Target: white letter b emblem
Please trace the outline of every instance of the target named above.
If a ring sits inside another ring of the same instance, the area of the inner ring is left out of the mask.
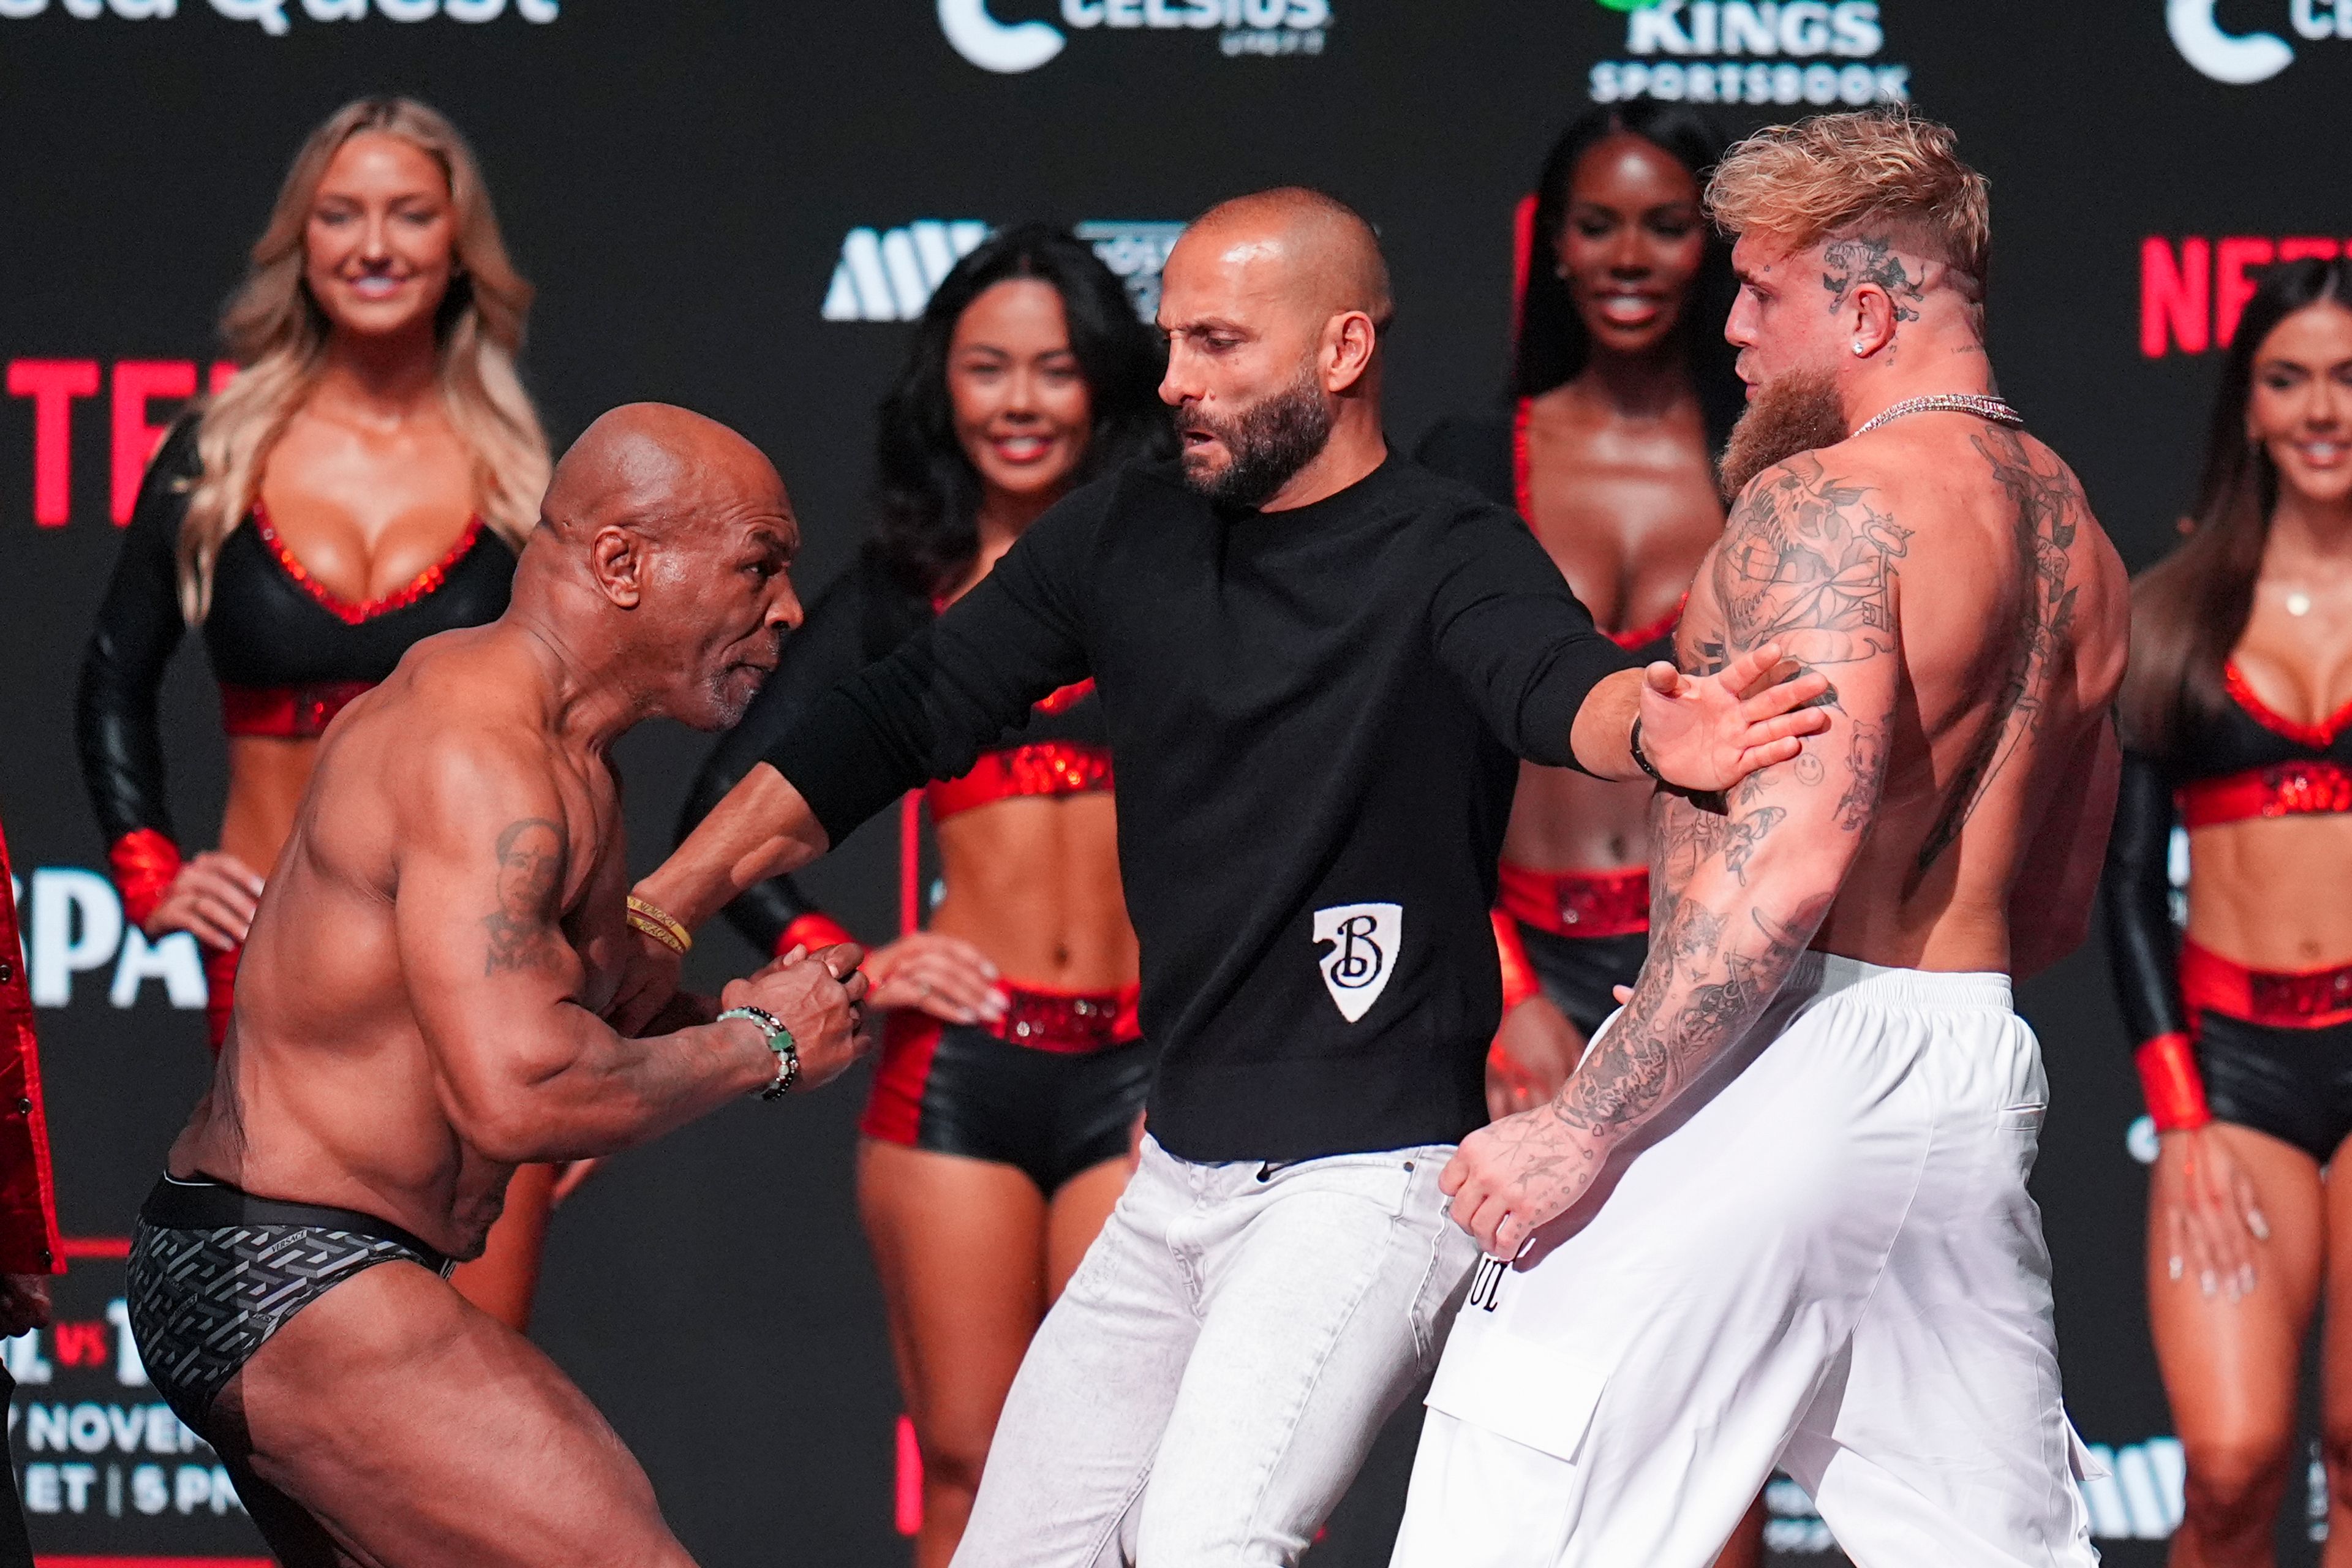
[[[1331,943],[1331,950],[1318,961],[1324,982],[1340,1013],[1350,1024],[1360,1020],[1371,1008],[1386,986],[1401,952],[1402,906],[1392,903],[1361,903],[1315,910],[1312,930],[1317,943]]]

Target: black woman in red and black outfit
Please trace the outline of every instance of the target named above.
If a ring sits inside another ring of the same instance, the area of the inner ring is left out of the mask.
[[[2187,1462],[2186,1514],[2171,1552],[2175,1568],[2252,1568],[2271,1563],[2279,1504],[2304,1464],[2296,1428],[2303,1346],[2324,1299],[2323,1446],[2330,1495],[2326,1564],[2352,1566],[2352,1185],[2323,1177],[2352,1132],[2352,263],[2302,260],[2273,270],[2244,310],[2226,360],[2189,537],[2136,584],[2131,664],[2121,701],[2128,754],[2105,882],[2109,949],[2158,1142],[2149,1200],[2148,1281],[2156,1347]],[[2189,873],[2184,932],[2176,930],[2168,870],[2175,824],[2186,829]]]
[[[205,950],[213,1048],[227,1037],[238,950],[310,779],[320,736],[344,703],[386,676],[421,637],[495,619],[506,606],[518,549],[534,523],[549,470],[545,437],[513,366],[531,290],[509,262],[477,163],[456,129],[434,110],[406,100],[366,100],[346,106],[315,131],[298,154],[221,330],[239,369],[229,388],[174,424],[148,470],[82,668],[77,723],[84,774],[129,917],[152,937],[191,931]],[[157,697],[168,660],[189,628],[200,629],[221,693],[229,784],[217,849],[184,856],[166,794]],[[487,1253],[455,1276],[467,1299],[520,1330],[527,1321],[556,1173],[536,1166],[518,1173]]]
[[[924,1462],[924,1519],[914,1553],[919,1568],[944,1568],[961,1537],[1000,1410],[1028,1342],[1121,1192],[1153,1062],[1136,1019],[1138,954],[1119,882],[1109,752],[1090,681],[1055,694],[964,776],[926,791],[946,888],[926,930],[908,932],[867,958],[871,1007],[890,1010],[880,1064],[861,1129],[858,1197],[887,1302],[899,1377]],[[856,564],[817,597],[742,724],[719,745],[698,782],[683,826],[690,829],[818,697],[899,643],[983,578],[1030,522],[1076,485],[1132,458],[1165,454],[1174,438],[1155,394],[1161,357],[1115,276],[1067,233],[1031,225],[996,235],[946,277],[917,329],[905,373],[880,411],[878,527]],[[763,951],[852,940],[787,878],[747,892],[729,913]]]
[[[1695,110],[1639,101],[1590,111],[1571,124],[1546,158],[1535,194],[1521,205],[1516,239],[1517,328],[1512,395],[1503,408],[1441,422],[1422,443],[1420,461],[1518,510],[1596,617],[1623,647],[1670,660],[1678,613],[1699,560],[1723,528],[1712,459],[1738,409],[1740,392],[1721,332],[1734,288],[1727,253],[1700,210],[1702,179],[1724,142]],[[1498,1052],[1497,1114],[1549,1099],[1643,962],[1648,925],[1647,790],[1524,763],[1504,852],[1497,924],[1506,954],[1507,1016]]]

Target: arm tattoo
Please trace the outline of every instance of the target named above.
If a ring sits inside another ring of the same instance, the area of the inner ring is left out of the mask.
[[[1916,321],[1924,293],[1924,277],[1912,277],[1886,237],[1855,237],[1832,243],[1823,252],[1826,268],[1822,283],[1829,295],[1832,313],[1841,309],[1854,288],[1864,283],[1876,285],[1886,294],[1897,322]]]
[[[566,837],[559,823],[542,817],[515,820],[500,833],[496,845],[499,864],[495,910],[481,921],[489,935],[484,973],[491,975],[553,966],[558,958],[551,923],[551,904],[562,880]]]
[[[2022,572],[2017,593],[2008,666],[1981,733],[1953,781],[1944,809],[1922,845],[1915,866],[1915,884],[1952,845],[2009,759],[2043,724],[2052,679],[2071,650],[2078,585],[2069,581],[2070,553],[2087,506],[2076,479],[2053,454],[2038,462],[2013,431],[1999,427],[1971,439],[2013,510],[2014,545]]]
[[[1869,829],[1889,754],[1889,721],[1856,723],[1840,711],[1853,742],[1844,767],[1833,770],[1811,753],[1755,773],[1732,794],[1727,814],[1712,815],[1663,794],[1654,799],[1650,821],[1654,871],[1652,945],[1632,1000],[1572,1076],[1552,1110],[1565,1122],[1611,1143],[1673,1098],[1755,1028],[1832,907],[1834,892],[1787,890],[1783,876],[1756,860],[1794,815],[1815,835],[1825,830],[1857,839]],[[1702,658],[1721,661],[1770,640],[1814,668],[1893,657],[1898,647],[1892,587],[1910,534],[1874,504],[1869,487],[1832,481],[1818,460],[1807,455],[1751,489],[1730,518],[1709,579],[1724,624],[1719,641],[1701,632],[1693,641]],[[1695,884],[1715,889],[1709,902],[1691,893]]]
[[[1832,481],[1817,458],[1806,453],[1750,489],[1736,508],[1715,559],[1713,585],[1726,619],[1726,647],[1742,651],[1777,640],[1790,656],[1818,669],[1889,653],[1895,646],[1891,595],[1895,562],[1906,554],[1911,532],[1872,505],[1870,487]]]

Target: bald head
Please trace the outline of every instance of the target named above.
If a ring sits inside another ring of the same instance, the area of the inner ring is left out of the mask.
[[[541,507],[543,520],[567,540],[583,544],[604,526],[622,526],[657,536],[764,511],[789,516],[781,479],[772,464],[750,441],[722,424],[681,407],[653,402],[618,406],[597,418],[566,452],[555,469]]]
[[[1388,271],[1372,226],[1354,210],[1333,197],[1305,187],[1282,187],[1230,199],[1206,211],[1185,231],[1177,250],[1192,252],[1189,261],[1214,258],[1228,265],[1261,271],[1295,308],[1322,317],[1359,310],[1384,328],[1393,311]]]

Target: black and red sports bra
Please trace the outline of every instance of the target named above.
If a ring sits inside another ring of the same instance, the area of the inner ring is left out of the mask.
[[[408,648],[425,637],[496,619],[507,605],[517,555],[502,538],[474,519],[444,558],[396,593],[364,604],[342,600],[317,582],[289,550],[260,505],[224,541],[215,565],[212,603],[202,629],[231,736],[315,737],[353,697],[388,677]],[[86,788],[114,857],[126,900],[140,920],[177,868],[156,704],[164,672],[186,629],[178,597],[177,549],[190,487],[200,475],[193,416],[176,424],[150,466],[83,660],[77,701],[77,734]]]
[[[678,826],[681,840],[816,700],[839,683],[887,655],[937,615],[940,605],[902,587],[871,550],[814,597],[802,626],[785,637],[780,663],[736,728],[721,739],[695,781]],[[1055,796],[1112,789],[1114,781],[1105,718],[1091,679],[1064,688],[1035,706],[1027,722],[982,752],[971,770],[958,779],[928,785],[924,798],[935,825],[981,805],[1019,796]],[[801,942],[812,946],[852,939],[791,878],[776,878],[751,889],[728,907],[729,918],[763,952],[777,952]]]
[[[2233,662],[2223,670],[2227,704],[2191,721],[2169,762],[2126,752],[2102,893],[2107,943],[2117,994],[2134,1045],[2187,1032],[2189,1023],[2179,984],[2179,938],[2172,918],[2169,860],[2174,826],[2194,829],[2256,819],[2352,812],[2352,706],[2315,725],[2287,718],[2264,703]]]

